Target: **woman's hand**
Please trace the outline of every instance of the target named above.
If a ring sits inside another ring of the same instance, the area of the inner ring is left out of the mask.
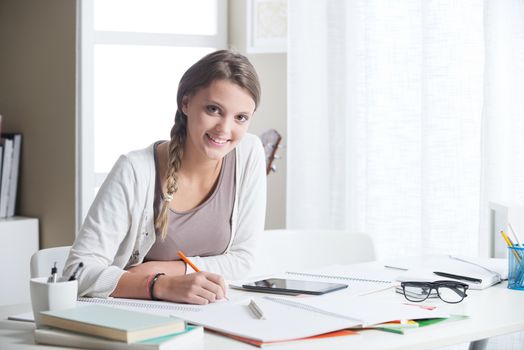
[[[154,294],[156,298],[169,301],[196,304],[207,304],[225,298],[227,288],[224,279],[219,275],[207,272],[202,272],[185,274],[186,267],[184,262],[180,261],[152,261],[140,264],[129,269],[121,277],[115,289],[111,295],[114,297],[133,298],[149,298],[149,277],[154,274],[160,272],[166,273],[163,275],[159,276],[154,286]]]
[[[154,293],[157,298],[169,301],[203,305],[225,298],[226,292],[226,285],[224,279],[219,275],[207,272],[199,272],[181,276],[163,275],[159,277],[154,287]]]

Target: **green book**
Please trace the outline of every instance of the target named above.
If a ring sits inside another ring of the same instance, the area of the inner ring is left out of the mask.
[[[47,328],[35,329],[34,334],[34,339],[37,344],[41,344],[79,348],[107,350],[168,350],[183,349],[185,345],[193,343],[202,339],[203,335],[203,327],[199,326],[188,326],[185,330],[181,332],[128,344],[128,343],[105,339],[52,328]]]
[[[463,320],[468,318],[468,316],[464,315],[451,314],[448,318],[444,318],[424,319],[415,321],[419,324],[419,327],[423,327],[432,325],[437,323],[444,322],[451,322]]]
[[[133,311],[97,305],[89,305],[70,309],[41,312],[41,324],[66,330],[119,341],[127,343],[133,343],[144,340],[180,332],[185,330],[185,322],[179,319],[155,315]]]

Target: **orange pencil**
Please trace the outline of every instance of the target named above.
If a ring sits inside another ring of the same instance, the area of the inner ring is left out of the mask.
[[[195,272],[201,272],[200,269],[189,260],[182,251],[178,251],[178,254],[181,259],[190,266],[192,267]],[[229,301],[229,298],[226,296],[224,296],[225,299]]]
[[[200,272],[200,269],[193,264],[185,255],[182,251],[178,251],[178,254],[181,259],[186,263],[196,272]]]

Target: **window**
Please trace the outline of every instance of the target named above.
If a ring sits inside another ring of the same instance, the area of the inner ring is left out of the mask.
[[[177,85],[182,74],[195,61],[210,52],[227,46],[227,0],[86,0],[80,2],[79,20],[80,24],[79,87],[78,172],[78,223],[82,222],[97,191],[120,154],[147,146],[157,140],[168,139],[177,107],[176,102]]]

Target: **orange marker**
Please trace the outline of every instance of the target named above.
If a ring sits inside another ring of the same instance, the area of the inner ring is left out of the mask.
[[[193,264],[185,255],[182,251],[178,251],[178,254],[181,259],[186,263],[196,272],[200,272],[200,269]]]

